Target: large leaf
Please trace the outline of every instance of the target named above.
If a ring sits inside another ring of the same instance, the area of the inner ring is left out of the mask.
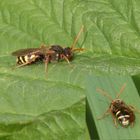
[[[51,139],[49,140],[56,139],[77,139],[81,140],[82,136],[84,139],[85,131],[85,119],[84,90],[76,86],[65,83],[62,83],[42,80],[24,77],[5,75],[0,75],[1,76],[0,80],[1,84],[0,103],[0,136],[3,140],[5,136],[12,140],[19,139],[34,139]]]
[[[140,72],[140,41],[139,37],[140,27],[139,21],[140,17],[139,12],[140,2],[137,0],[133,1],[125,0],[97,0],[99,1],[91,0],[92,1],[72,0],[63,1],[55,0],[51,1],[47,0],[39,0],[41,1],[33,0],[19,0],[21,1],[15,0],[11,1],[7,0],[0,0],[0,44],[1,48],[0,50],[2,58],[2,64],[7,65],[6,66],[13,63],[13,60],[6,63],[4,61],[5,57],[15,50],[20,48],[33,47],[39,47],[40,43],[53,44],[59,44],[63,46],[69,46],[72,44],[73,40],[80,28],[82,24],[85,25],[86,30],[83,36],[79,39],[79,44],[84,43],[83,45],[86,49],[85,55],[81,55],[72,63],[76,63],[77,68],[81,64],[84,68],[88,68],[96,71],[97,72],[111,72],[124,73],[135,74]],[[55,70],[54,67],[51,71]],[[66,73],[68,76],[70,75]]]

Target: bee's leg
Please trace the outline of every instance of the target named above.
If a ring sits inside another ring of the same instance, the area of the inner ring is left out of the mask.
[[[47,72],[48,66],[48,61],[45,61],[45,72]]]
[[[140,110],[139,110],[135,107],[131,105],[129,105],[129,108],[133,111],[140,113]]]
[[[108,108],[103,114],[103,115],[97,118],[98,120],[102,119],[108,115],[110,114],[110,108]]]
[[[26,65],[30,64],[32,62],[28,62],[18,65],[16,65],[15,68],[19,68]]]
[[[115,127],[118,128],[117,122],[115,116],[113,119]]]
[[[62,56],[68,63],[69,65],[70,63],[70,62],[66,56],[62,54]]]
[[[111,111],[112,119],[113,117],[113,122],[116,128],[118,128],[117,122],[115,117]]]
[[[70,67],[74,67],[74,64],[73,66],[65,55],[62,55],[65,60],[66,60]]]
[[[132,122],[131,125],[132,128],[134,126],[134,122]]]
[[[44,57],[46,58],[44,60],[45,64],[45,72],[47,72],[48,66],[49,60],[50,62],[49,55],[48,55]]]

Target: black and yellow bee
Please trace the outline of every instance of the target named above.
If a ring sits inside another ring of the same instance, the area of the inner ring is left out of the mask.
[[[57,61],[58,62],[62,60],[66,60],[68,63],[72,60],[74,56],[74,52],[77,51],[83,51],[83,49],[81,48],[75,48],[75,46],[82,32],[84,27],[82,25],[81,29],[75,39],[72,46],[70,47],[68,47],[64,48],[59,45],[52,45],[48,47],[47,47],[44,45],[43,45],[39,48],[33,48],[21,49],[16,51],[12,53],[12,55],[17,57],[17,67],[19,67],[31,64],[36,62],[40,60],[45,62],[46,66],[47,66],[48,63],[51,62]]]
[[[109,94],[103,90],[99,88],[96,90],[105,96],[108,97],[108,98],[111,102],[109,107],[105,113],[98,119],[101,119],[105,117],[105,116],[110,114],[112,115],[115,126],[117,127],[117,121],[122,125],[120,126],[126,127],[130,125],[133,126],[135,121],[135,116],[134,111],[136,110],[135,108],[131,106],[126,104],[123,100],[119,99],[119,97],[124,90],[126,85],[125,83],[121,88],[119,93],[117,94],[116,99],[112,99],[110,95],[109,97]]]

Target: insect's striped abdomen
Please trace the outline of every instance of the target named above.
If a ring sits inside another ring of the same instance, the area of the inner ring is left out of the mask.
[[[128,112],[122,111],[120,110],[116,112],[116,116],[119,122],[124,126],[128,126],[130,123],[129,118],[130,120],[130,114],[129,116]]]
[[[41,57],[38,55],[32,54],[34,55],[32,55],[18,56],[17,58],[17,62],[16,60],[17,64],[21,65],[22,64],[26,64],[24,63],[30,64],[36,61],[37,61],[38,57],[39,58]]]
[[[22,64],[26,63],[25,56],[18,56],[16,61],[17,63],[18,64]]]

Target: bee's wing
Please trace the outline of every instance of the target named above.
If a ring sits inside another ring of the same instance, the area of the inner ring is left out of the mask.
[[[124,110],[128,112],[132,111],[133,110],[129,107],[130,106],[125,103],[124,102],[121,106],[120,110]]]
[[[20,49],[14,52],[12,52],[12,55],[15,56],[25,56],[25,55],[34,53],[35,54],[40,52],[40,48],[29,48],[25,49]]]
[[[15,56],[24,56],[30,54],[37,54],[42,55],[40,54],[46,55],[53,54],[56,52],[52,50],[51,51],[49,47],[43,47],[41,48],[34,48],[20,49],[14,52],[12,52],[12,55]]]

